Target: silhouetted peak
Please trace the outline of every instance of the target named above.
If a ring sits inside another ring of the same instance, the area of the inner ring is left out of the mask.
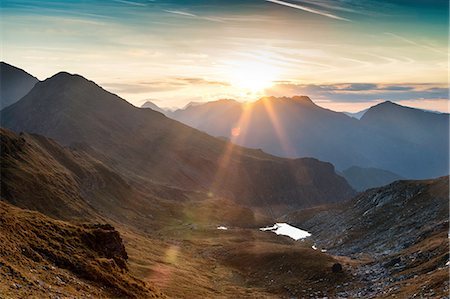
[[[151,101],[149,100],[148,100],[143,104],[142,103],[141,108],[154,108],[158,107],[159,108],[158,106]]]
[[[281,97],[268,96],[260,98],[256,103],[261,102],[268,102],[266,101],[272,102],[275,104],[277,102],[285,102],[289,103],[290,102],[298,104],[306,105],[311,106],[316,106],[314,102],[307,96],[301,96],[285,97]]]
[[[385,101],[374,106],[375,107],[402,107],[402,106],[393,102],[388,100],[389,101]]]
[[[3,61],[0,61],[0,72],[2,75],[3,76],[10,76],[14,75],[11,73],[20,74],[24,74],[38,81],[38,79],[30,74],[24,70],[13,65],[7,63]]]
[[[44,81],[73,81],[75,80],[80,81],[93,82],[88,80],[82,76],[77,74],[73,74],[63,71],[61,71],[47,79]]]
[[[49,90],[59,90],[61,89],[78,90],[90,88],[103,90],[103,88],[99,86],[93,81],[89,80],[82,76],[77,74],[73,74],[66,72],[60,72],[56,74],[39,83],[35,86],[42,88],[45,88]]]
[[[296,96],[292,97],[292,100],[299,103],[306,104],[315,105],[313,101],[307,96]]]

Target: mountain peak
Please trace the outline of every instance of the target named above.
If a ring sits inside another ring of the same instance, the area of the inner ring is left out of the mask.
[[[292,100],[299,103],[311,105],[315,105],[315,103],[307,96],[294,96],[293,95]]]
[[[315,107],[315,103],[307,96],[302,96],[284,97],[266,96],[261,98],[256,102],[263,101],[271,101],[278,102],[276,101],[294,102],[299,104],[308,105],[314,105]]]
[[[93,82],[80,75],[76,74],[72,74],[68,72],[64,71],[61,71],[43,81],[52,81],[67,82],[76,80],[80,82],[82,81],[89,82],[93,83]]]
[[[375,107],[402,107],[402,106],[389,100],[388,100],[386,101],[385,101],[374,106]]]
[[[18,101],[30,91],[39,80],[35,77],[25,71],[24,70],[9,64],[5,62],[1,61],[0,64],[0,109],[4,109],[3,108],[13,104]]]

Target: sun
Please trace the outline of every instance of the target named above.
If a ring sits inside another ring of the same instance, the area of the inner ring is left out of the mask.
[[[272,65],[268,63],[256,62],[250,62],[245,62],[235,63],[233,68],[230,73],[230,80],[232,85],[251,93],[261,93],[267,88],[273,85],[278,73],[276,68]]]

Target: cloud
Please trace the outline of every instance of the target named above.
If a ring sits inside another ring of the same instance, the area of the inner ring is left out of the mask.
[[[396,34],[389,32],[385,32],[384,34],[388,35],[395,38],[396,39],[415,46],[437,53],[445,55],[448,55],[448,53],[439,49],[422,43],[416,42],[412,40],[406,38],[397,34]]]
[[[171,91],[181,89],[183,86],[183,84],[176,84],[168,82],[160,82],[156,81],[154,82],[146,82],[124,83],[110,83],[106,82],[101,84],[103,86],[109,91],[116,93],[125,93],[136,94],[154,92]]]
[[[154,81],[142,81],[122,83],[108,82],[100,84],[106,88],[106,89],[116,93],[130,93],[134,94],[154,92],[161,92],[178,90],[187,87],[195,85],[225,86],[229,86],[230,84],[226,82],[218,81],[212,81],[201,78],[191,77],[181,77],[177,78],[169,78],[164,80]]]
[[[207,85],[216,85],[225,86],[229,86],[231,85],[227,82],[219,81],[212,81],[206,80],[202,78],[174,78],[179,81],[184,82],[187,84]]]
[[[198,17],[197,15],[190,13],[182,11],[176,10],[164,10],[165,12],[178,15],[185,16],[194,17]]]
[[[325,11],[320,10],[311,8],[303,5],[300,5],[287,2],[278,0],[265,0],[265,1],[285,6],[297,9],[316,14],[330,18],[345,21],[351,22],[351,20],[332,14]]]
[[[169,13],[186,17],[196,18],[197,19],[210,21],[224,23],[222,22],[226,22],[224,20],[218,17],[201,16],[191,13],[183,11],[177,10],[163,10],[168,13]]]
[[[405,101],[405,100],[412,101],[428,99],[429,100],[448,99],[449,91],[446,87],[438,84],[429,83],[415,84],[411,83],[399,84],[384,84],[362,83],[346,83],[321,85],[311,84],[305,84],[285,83],[283,84],[277,84],[266,90],[266,95],[281,96],[307,95],[314,99],[325,101],[353,103],[362,102],[373,102],[382,100]]]
[[[138,6],[148,6],[144,3],[136,2],[132,1],[122,0],[112,0],[115,2],[131,5]]]

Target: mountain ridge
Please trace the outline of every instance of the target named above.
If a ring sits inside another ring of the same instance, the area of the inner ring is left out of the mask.
[[[1,111],[2,125],[18,132],[22,131],[39,134],[55,139],[63,145],[87,144],[87,153],[96,157],[129,179],[142,186],[153,184],[172,186],[186,190],[217,193],[248,204],[259,206],[267,205],[269,189],[272,203],[285,210],[289,205],[309,205],[316,201],[336,201],[351,195],[353,191],[343,178],[337,176],[332,165],[312,159],[300,159],[292,160],[280,158],[266,154],[261,151],[248,149],[217,139],[184,125],[150,109],[143,109],[135,107],[119,97],[106,91],[93,82],[79,76],[62,72],[37,84],[29,94],[13,105]],[[316,179],[323,175],[323,180]],[[256,186],[264,186],[263,190]]]
[[[369,108],[359,120],[342,113],[323,108],[317,105],[308,97],[264,97],[254,103],[234,103],[232,108],[217,101],[166,114],[169,116],[212,135],[228,138],[234,143],[253,148],[260,148],[269,153],[286,157],[302,157],[309,156],[333,163],[337,169],[341,171],[354,165],[385,169],[407,178],[419,178],[435,177],[448,174],[448,168],[443,166],[448,158],[446,152],[448,148],[448,130],[449,114],[435,113],[403,106],[387,101]],[[232,136],[237,129],[240,136]]]
[[[1,61],[0,64],[0,110],[16,102],[30,91],[32,88],[39,80],[35,77],[28,73],[22,69],[16,67],[5,62]]]

